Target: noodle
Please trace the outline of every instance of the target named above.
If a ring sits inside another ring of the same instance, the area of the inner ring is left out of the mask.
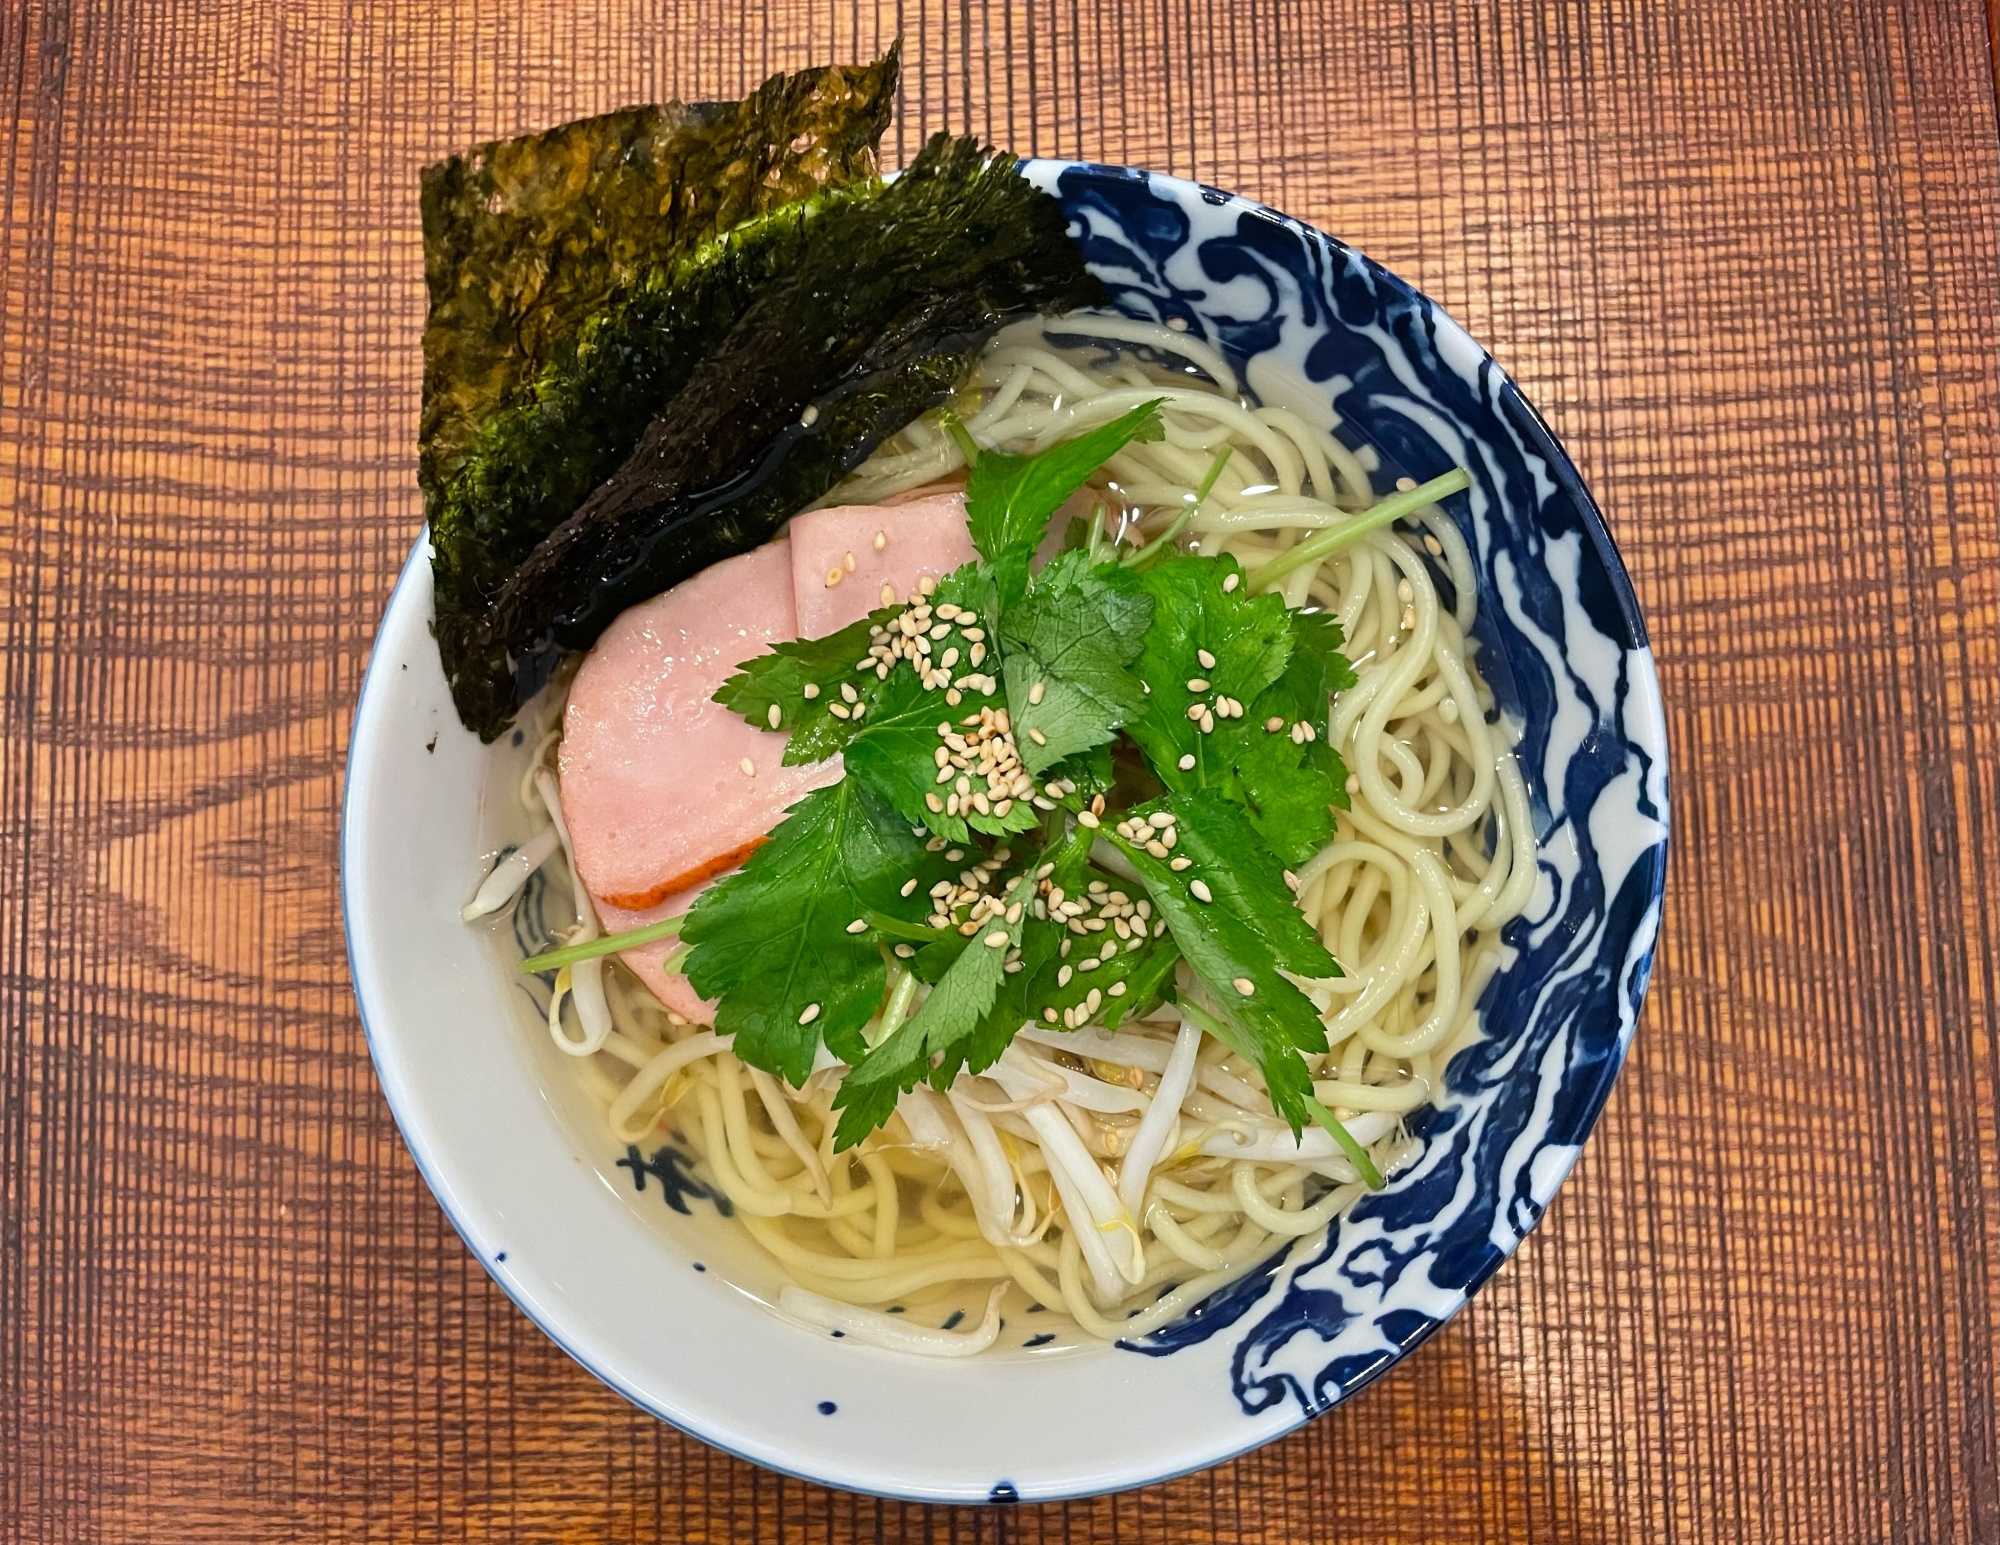
[[[620,966],[590,960],[559,978],[549,1029],[601,1102],[620,1144],[677,1128],[747,1231],[790,1278],[778,1306],[808,1323],[916,1354],[965,1355],[996,1344],[1004,1299],[1064,1316],[1088,1336],[1119,1339],[1154,1331],[1341,1215],[1366,1189],[1330,1135],[1310,1126],[1296,1137],[1275,1114],[1258,1070],[1166,1003],[1115,1033],[1025,1027],[998,1063],[939,1095],[919,1085],[888,1124],[849,1152],[834,1153],[831,1059],[798,1091],[737,1061],[725,1040],[666,1011]],[[1311,1063],[1315,1090],[1387,1175],[1419,1151],[1401,1121],[1432,1099],[1449,1056],[1478,1035],[1477,999],[1502,962],[1501,927],[1525,907],[1537,877],[1526,789],[1477,667],[1472,556],[1455,524],[1434,506],[1298,562],[1275,583],[1287,602],[1337,616],[1358,680],[1334,705],[1330,735],[1349,768],[1350,811],[1337,811],[1335,836],[1298,874],[1299,904],[1346,974],[1309,988],[1328,1028],[1329,1051]],[[1094,543],[1140,545],[1172,537],[1205,555],[1231,554],[1251,573],[1319,533],[1341,530],[1376,501],[1357,453],[1289,409],[1246,401],[1226,360],[1170,328],[1111,316],[1016,324],[992,342],[955,409],[977,443],[1030,454],[1163,396],[1164,438],[1125,445],[1092,482]],[[569,867],[577,921],[565,942],[596,937],[599,923],[575,876],[547,736],[521,784],[522,801],[548,828],[498,864],[466,913],[494,912],[558,852]],[[950,433],[927,417],[886,443],[825,502],[876,503],[958,474],[964,460]],[[913,1012],[919,983],[898,968],[871,1045]],[[918,1307],[944,1323],[884,1312]]]

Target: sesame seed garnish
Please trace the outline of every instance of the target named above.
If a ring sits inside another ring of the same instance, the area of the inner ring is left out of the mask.
[[[1169,861],[1169,867],[1176,871],[1182,871],[1192,866],[1192,860],[1184,856],[1177,856]]]
[[[913,958],[915,951],[914,946],[908,943],[899,943],[894,946],[894,954],[901,959],[908,959]]]
[[[840,719],[845,720],[850,719],[850,710],[840,702],[830,702],[827,706],[828,712]]]
[[[1405,603],[1411,603],[1414,598],[1414,592],[1410,579],[1406,576],[1399,580],[1397,587],[1397,593],[1398,599]]]
[[[943,803],[935,792],[930,792],[925,795],[926,806],[934,813],[943,813],[944,807]]]
[[[945,857],[948,862],[956,863],[962,861],[965,855],[963,850],[958,848],[951,848],[945,851]]]
[[[1127,983],[1123,981],[1114,982],[1107,990],[1108,995],[1115,998],[1124,995],[1127,990]]]
[[[1237,573],[1232,573],[1225,578],[1222,588],[1225,593],[1232,593],[1238,586],[1241,576]]]
[[[1072,978],[1074,969],[1066,963],[1059,970],[1057,978],[1058,987],[1066,987]]]
[[[747,776],[755,776],[755,765],[751,758],[743,757],[739,764],[742,772]]]
[[[804,1011],[799,1015],[798,1023],[803,1026],[811,1023],[817,1019],[821,1010],[821,1005],[816,1002],[808,1005]]]
[[[937,582],[934,576],[926,575],[919,579],[918,589],[920,594],[927,598],[934,594]]]
[[[802,427],[809,428],[816,423],[819,416],[819,410],[816,404],[808,404],[801,414],[799,422]]]
[[[1057,1022],[1058,1018],[1058,1011],[1052,1006],[1043,1008],[1043,1016],[1045,1021],[1052,1024]]]
[[[905,897],[911,895],[917,887],[919,882],[914,876],[907,880],[901,889],[900,894]]]
[[[845,571],[837,566],[828,570],[825,579],[825,586],[830,588],[838,585],[843,577]]]
[[[853,573],[857,568],[857,559],[851,550],[844,553],[843,566],[846,572]]]
[[[1274,733],[1283,728],[1284,722],[1283,717],[1274,715],[1267,720],[1264,727],[1267,733]]]
[[[805,699],[810,700],[817,699],[820,695],[821,690],[817,683],[807,682],[803,688],[803,695]]]
[[[1216,664],[1216,657],[1206,649],[1197,649],[1197,659],[1203,668],[1212,670]]]
[[[987,935],[983,941],[985,946],[991,948],[999,948],[1005,946],[1009,941],[1009,933],[1003,929],[997,929]]]
[[[1190,891],[1198,900],[1206,904],[1213,901],[1212,893],[1206,883],[1199,879],[1190,882]]]
[[[885,582],[881,587],[879,594],[880,604],[885,607],[893,606],[895,602],[895,594],[894,587],[890,584]]]
[[[1196,677],[1188,679],[1185,686],[1190,693],[1205,693],[1210,690],[1210,683],[1207,679]]]
[[[1078,824],[1089,829],[1097,829],[1101,824],[1097,816],[1087,810],[1079,813],[1077,818]]]
[[[1254,995],[1255,985],[1249,978],[1243,977],[1234,978],[1232,985],[1238,993],[1246,997]]]
[[[888,541],[886,531],[878,530],[875,534],[872,542],[873,550],[880,552],[886,549]]]
[[[1032,742],[1038,746],[1044,746],[1048,743],[1046,737],[1039,729],[1031,728],[1028,733]]]
[[[1045,689],[1045,682],[1037,681],[1031,686],[1028,697],[1028,702],[1032,705],[1039,705],[1043,700]]]
[[[867,930],[868,925],[865,919],[857,918],[850,922],[845,931],[850,934],[860,934]]]
[[[1423,540],[1425,548],[1433,557],[1441,557],[1443,553],[1443,547],[1440,541],[1434,534],[1426,533]]]
[[[1196,757],[1192,752],[1179,757],[1177,765],[1181,771],[1192,770],[1196,764]]]
[[[768,706],[766,716],[769,727],[774,730],[780,728],[782,721],[782,711],[779,705],[774,702]]]

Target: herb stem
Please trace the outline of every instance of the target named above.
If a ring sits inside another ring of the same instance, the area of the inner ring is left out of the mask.
[[[1386,1183],[1368,1152],[1337,1118],[1316,1097],[1306,1096],[1304,1102],[1307,1114],[1332,1136],[1370,1190],[1380,1191]]]
[[[1232,453],[1231,447],[1225,445],[1215,456],[1193,500],[1158,537],[1122,560],[1126,567],[1139,568],[1148,565],[1165,550],[1190,524],[1211,492]]]
[[[869,1047],[879,1046],[897,1031],[909,1016],[919,981],[913,973],[903,967],[892,967],[890,977],[893,984],[879,1019],[879,1028]]]
[[[960,450],[968,471],[976,465],[981,454],[980,449],[968,430],[955,414],[946,409],[939,409],[939,424]]]
[[[663,939],[678,938],[686,915],[677,915],[638,928],[567,946],[525,959],[518,965],[521,974],[539,974]]]
[[[1320,531],[1247,574],[1247,585],[1252,592],[1263,589],[1301,565],[1322,559],[1362,536],[1413,513],[1442,498],[1471,487],[1471,477],[1466,470],[1457,468],[1418,487],[1389,496],[1345,523]]]

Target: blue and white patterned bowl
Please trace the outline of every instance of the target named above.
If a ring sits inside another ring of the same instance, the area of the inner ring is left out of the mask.
[[[1130,1344],[1042,1358],[1025,1352],[950,1362],[907,1358],[798,1329],[699,1268],[691,1245],[635,1214],[635,1196],[552,1047],[526,1034],[491,955],[455,915],[483,846],[478,808],[491,754],[456,725],[431,638],[428,557],[420,541],[386,612],[356,717],[345,802],[342,880],[352,970],[378,1074],[415,1158],[449,1216],[503,1288],[566,1351],[637,1404],[717,1445],[771,1467],[844,1488],[935,1501],[1049,1500],[1139,1485],[1209,1465],[1276,1438],[1358,1390],[1439,1328],[1507,1258],[1548,1206],[1604,1102],[1639,1015],[1661,914],[1667,827],[1666,741],[1652,658],[1629,584],[1598,513],[1561,448],[1496,363],[1430,302],[1350,248],[1272,210],[1195,184],[1130,170],[1040,160],[1026,170],[1061,201],[1092,264],[1130,314],[1183,321],[1258,380],[1305,381],[1391,465],[1421,480],[1464,465],[1475,485],[1447,503],[1468,534],[1479,572],[1481,660],[1504,712],[1522,728],[1518,754],[1532,790],[1542,878],[1534,905],[1505,934],[1515,954],[1484,995],[1487,1039],[1453,1060],[1438,1107],[1422,1118],[1423,1158],[1336,1227],[1162,1332]]]

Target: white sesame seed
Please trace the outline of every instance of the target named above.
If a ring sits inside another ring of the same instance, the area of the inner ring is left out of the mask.
[[[1115,998],[1125,995],[1127,988],[1127,983],[1123,981],[1113,983],[1107,990],[1108,995]]]
[[[1190,890],[1196,899],[1204,903],[1211,903],[1213,899],[1212,893],[1206,883],[1199,879],[1190,882]]]
[[[1267,720],[1264,727],[1267,733],[1274,733],[1283,728],[1284,722],[1283,717],[1274,715]]]
[[[743,757],[739,764],[742,771],[746,776],[754,776],[756,771],[754,761],[748,757]]]
[[[899,893],[906,897],[912,894],[920,882],[914,876],[907,880]]]
[[[955,688],[946,691],[946,701],[949,706],[958,706],[962,700],[961,692]]]
[[[819,416],[819,410],[816,404],[808,404],[801,414],[799,422],[802,427],[809,428],[816,423]]]
[[[1405,603],[1411,603],[1414,598],[1414,592],[1411,582],[1408,577],[1404,577],[1399,580],[1397,587],[1397,593],[1398,599]]]
[[[928,792],[925,796],[926,805],[934,813],[943,813],[943,803],[935,792]]]
[[[798,1023],[803,1026],[811,1023],[817,1019],[821,1010],[821,1005],[816,1002],[808,1005],[804,1011],[799,1015]]]
[[[846,932],[850,934],[859,934],[867,931],[868,923],[863,919],[857,918],[847,925]]]
[[[1176,819],[1174,815],[1165,811],[1156,811],[1149,814],[1146,819],[1148,824],[1155,829],[1163,830],[1175,825]]]
[[[1158,859],[1167,859],[1170,850],[1161,842],[1156,839],[1145,843],[1146,851],[1152,856]]]
[[[1032,685],[1027,699],[1031,705],[1039,705],[1043,700],[1045,689],[1045,683],[1038,681]]]
[[[766,716],[768,725],[774,730],[780,727],[782,720],[782,711],[778,704],[773,703],[768,706]]]
[[[936,588],[936,579],[932,576],[926,575],[920,578],[918,588],[920,594],[927,598],[933,595]]]
[[[1085,958],[1079,962],[1076,969],[1085,972],[1089,972],[1098,969],[1100,962],[1098,958],[1093,956]]]
[[[1198,649],[1197,656],[1199,663],[1206,669],[1213,669],[1216,664],[1216,657],[1206,649]]]
[[[1200,703],[1194,703],[1189,706],[1186,712],[1186,717],[1190,720],[1198,723],[1205,711],[1204,705]]]
[[[845,552],[843,559],[843,566],[846,572],[853,573],[857,567],[857,561],[852,550]]]
[[[1210,688],[1210,682],[1203,678],[1196,677],[1188,679],[1186,683],[1187,690],[1191,693],[1206,693]]]
[[[848,720],[851,716],[851,712],[846,706],[838,702],[830,702],[827,706],[829,713],[842,720]]]
[[[1255,988],[1254,983],[1246,977],[1239,977],[1234,979],[1232,984],[1238,993],[1246,997],[1253,995]]]
[[[893,952],[899,959],[909,959],[913,957],[915,952],[914,946],[907,943],[899,943],[894,946]]]
[[[830,588],[838,585],[843,577],[844,571],[838,566],[828,569],[825,580],[825,586]]]
[[[1043,1009],[1043,1016],[1045,1021],[1052,1024],[1057,1022],[1058,1018],[1058,1011],[1052,1006]]]
[[[1434,557],[1443,556],[1443,546],[1434,534],[1426,533],[1423,540],[1426,550]]]
[[[1238,586],[1241,575],[1232,573],[1225,578],[1222,587],[1225,593],[1232,593]]]
[[[879,552],[885,550],[888,542],[886,531],[878,530],[875,534],[872,542],[873,550]]]
[[[817,683],[807,682],[803,688],[803,695],[805,699],[810,700],[817,699],[820,695],[821,690]]]
[[[1009,933],[1003,929],[997,929],[985,936],[983,943],[990,948],[999,948],[1005,946],[1009,941]]]
[[[1176,871],[1182,871],[1192,866],[1192,860],[1184,856],[1177,856],[1169,861],[1169,867]]]
[[[1057,981],[1059,987],[1066,987],[1072,978],[1073,974],[1073,969],[1070,965],[1066,964],[1059,969]]]
[[[962,861],[965,855],[963,850],[959,848],[951,848],[945,851],[945,857],[948,862],[956,863]]]
[[[879,594],[880,604],[885,607],[895,604],[895,594],[893,586],[885,582],[881,587]]]
[[[1090,829],[1096,829],[1101,825],[1098,817],[1091,812],[1086,810],[1078,814],[1078,824]]]
[[[1028,732],[1030,740],[1037,746],[1044,746],[1048,743],[1046,737],[1038,728],[1030,728]]]

